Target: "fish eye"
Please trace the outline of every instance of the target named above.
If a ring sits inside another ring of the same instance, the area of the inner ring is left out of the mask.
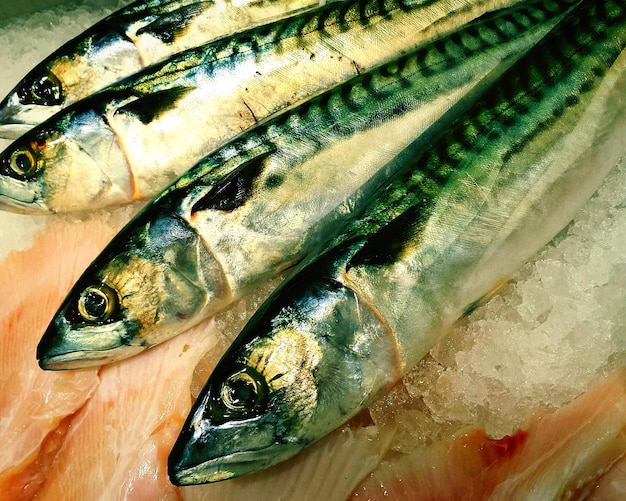
[[[260,382],[247,372],[241,372],[232,375],[223,383],[220,390],[220,394],[222,401],[227,408],[231,410],[238,411],[248,409],[254,407],[259,402],[261,394],[260,389]]]
[[[218,422],[230,419],[247,419],[255,416],[262,412],[267,400],[267,384],[264,377],[252,368],[247,367],[231,374],[220,384],[218,393],[212,398],[211,413],[213,420]]]
[[[24,148],[15,150],[10,156],[8,163],[11,171],[21,177],[26,177],[35,173],[37,169],[37,162],[34,154],[30,149]]]
[[[37,172],[40,166],[36,153],[28,147],[18,147],[9,155],[5,156],[0,163],[0,174],[12,177],[21,180],[26,180]]]
[[[32,104],[48,106],[62,103],[62,91],[60,81],[52,73],[48,73],[41,76],[37,77],[29,83],[27,83],[18,90],[18,96],[23,104]]]
[[[105,322],[114,314],[118,307],[119,303],[117,293],[111,288],[103,284],[98,286],[90,286],[83,290],[78,299],[77,307],[78,312],[84,321],[93,322]]]

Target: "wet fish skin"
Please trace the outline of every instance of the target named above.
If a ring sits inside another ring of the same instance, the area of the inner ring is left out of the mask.
[[[0,174],[0,203],[5,209],[21,212],[46,213],[87,210],[154,196],[210,152],[247,129],[283,110],[419,47],[452,31],[487,11],[509,4],[512,0],[440,0],[422,5],[411,0],[357,0],[332,5],[187,51],[168,61],[76,103],[28,132],[0,154],[0,162],[8,166]],[[25,175],[22,168],[11,163],[17,157],[23,162],[32,157],[32,167]],[[87,184],[87,190],[75,189],[76,178]],[[101,134],[103,147],[95,147],[94,142]]]
[[[401,377],[428,352],[439,334],[451,326],[472,304],[510,274],[563,227],[596,188],[622,153],[626,122],[623,105],[626,94],[626,14],[623,2],[583,2],[575,13],[497,82],[478,105],[460,119],[432,148],[427,149],[380,190],[358,217],[351,220],[328,247],[302,265],[259,309],[220,362],[196,401],[168,461],[171,480],[178,485],[212,482],[254,472],[288,458],[350,418]]]
[[[119,360],[166,340],[223,308],[242,295],[249,286],[296,263],[331,234],[369,192],[399,166],[393,159],[418,138],[421,143],[443,126],[541,38],[578,2],[566,0],[557,3],[531,2],[485,16],[444,39],[361,76],[298,107],[249,132],[215,152],[179,179],[127,226],[83,275],[62,305],[39,344],[37,355],[43,368],[56,370],[88,367]],[[87,301],[111,301],[110,313],[89,315],[84,309]],[[499,43],[492,43],[495,32],[499,32]]]
[[[234,2],[227,0],[210,1],[198,0],[167,0],[153,1],[140,0],[115,12],[65,44],[32,69],[0,103],[0,137],[15,139],[65,107],[149,66],[158,63],[179,52],[285,16],[318,7],[318,2],[309,0],[273,0]]]

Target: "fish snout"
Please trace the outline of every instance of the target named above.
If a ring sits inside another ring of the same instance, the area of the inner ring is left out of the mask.
[[[72,330],[62,330],[52,323],[45,332],[37,347],[37,358],[42,369],[49,370],[60,370],[79,369],[95,367],[115,361],[119,356],[119,351],[123,349],[126,357],[131,356],[143,350],[141,347],[125,345],[124,337],[116,326],[112,325],[95,328],[91,327]],[[118,356],[113,357],[110,353],[114,353]]]
[[[19,104],[17,94],[13,92],[0,102],[0,138],[4,139],[13,140],[17,139],[22,135],[32,128],[31,124],[24,123],[20,118],[20,111],[22,111],[24,107]]]
[[[32,125],[12,121],[10,115],[3,113],[2,109],[0,109],[0,139],[14,140],[18,138],[29,131],[32,127]]]
[[[168,458],[168,472],[170,479],[175,485],[182,486],[216,482],[249,474],[269,467],[282,459],[293,456],[304,447],[300,444],[283,443],[275,437],[273,426],[262,418],[240,421],[236,427],[226,423],[212,422],[209,416],[203,415],[205,406],[210,404],[204,400],[203,405],[196,408],[196,412],[190,415],[191,419],[183,428]]]

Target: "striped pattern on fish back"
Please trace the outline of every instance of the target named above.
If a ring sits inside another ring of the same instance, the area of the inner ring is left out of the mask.
[[[218,150],[202,163],[207,167],[196,167],[191,174],[185,176],[165,193],[191,185],[190,176],[197,180],[206,176],[206,184],[211,184],[217,175],[215,170],[233,158],[252,158],[259,151],[275,150],[282,144],[297,141],[299,146],[306,142],[306,148],[298,147],[292,153],[298,156],[302,150],[308,150],[311,155],[339,137],[346,137],[375,123],[390,120],[419,105],[422,99],[427,100],[432,99],[433,88],[424,84],[424,77],[433,80],[438,77],[436,87],[442,93],[459,86],[459,82],[446,77],[451,71],[474,57],[480,58],[482,54],[498,45],[527,35],[529,29],[545,20],[546,10],[540,1],[518,6],[515,10],[490,15],[447,38],[406,55],[378,69],[356,77],[332,90],[314,98],[260,126]],[[552,2],[548,12],[557,7],[561,11],[571,4],[570,0]],[[193,212],[205,206],[195,204]],[[272,182],[279,182],[275,176],[271,176]],[[290,147],[283,147],[283,152],[290,151]]]
[[[567,109],[577,104],[581,95],[592,90],[626,45],[626,15],[624,6],[617,2],[586,3],[577,8],[566,28],[559,27],[502,77],[470,111],[457,121],[443,137],[424,151],[406,168],[379,190],[360,216],[349,222],[347,229],[330,246],[371,235],[387,226],[386,231],[371,239],[351,261],[352,267],[364,261],[381,264],[386,260],[394,260],[404,247],[398,244],[394,253],[375,251],[371,247],[386,247],[386,233],[403,234],[406,245],[419,230],[420,222],[427,219],[437,196],[456,173],[479,164],[487,176],[489,169],[498,169],[518,153],[536,136],[549,129]]]

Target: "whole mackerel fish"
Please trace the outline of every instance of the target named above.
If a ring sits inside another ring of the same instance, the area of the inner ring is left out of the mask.
[[[24,135],[0,154],[0,204],[5,208],[23,212],[44,213],[92,209],[154,196],[210,152],[257,123],[285,109],[441,37],[489,10],[508,4],[513,0],[438,0],[422,4],[422,0],[352,0],[335,4],[261,27],[184,52],[162,64],[74,104]]]
[[[151,65],[162,61],[184,50],[293,14],[319,6],[318,0],[244,0],[240,1],[222,0],[139,0],[111,14],[78,36],[67,42],[31,70],[0,103],[0,137],[14,139],[67,106]]]
[[[439,141],[406,160],[406,168],[382,187],[365,207],[324,250],[301,266],[258,310],[217,366],[197,400],[169,458],[169,474],[174,483],[183,485],[217,481],[254,472],[287,459],[349,419],[393,385],[430,350],[437,338],[480,299],[505,280],[568,223],[624,152],[626,132],[626,15],[624,1],[583,2],[566,21],[501,78],[477,105],[460,118]]]
[[[231,304],[252,285],[296,263],[330,235],[361,201],[398,167],[395,157],[420,137],[421,142],[477,98],[478,94],[553,28],[578,1],[561,0],[557,2],[534,1],[488,15],[449,36],[311,100],[238,138],[206,158],[154,201],[121,231],[78,281],[58,311],[38,346],[37,356],[43,369],[82,368],[120,360],[168,339]]]

